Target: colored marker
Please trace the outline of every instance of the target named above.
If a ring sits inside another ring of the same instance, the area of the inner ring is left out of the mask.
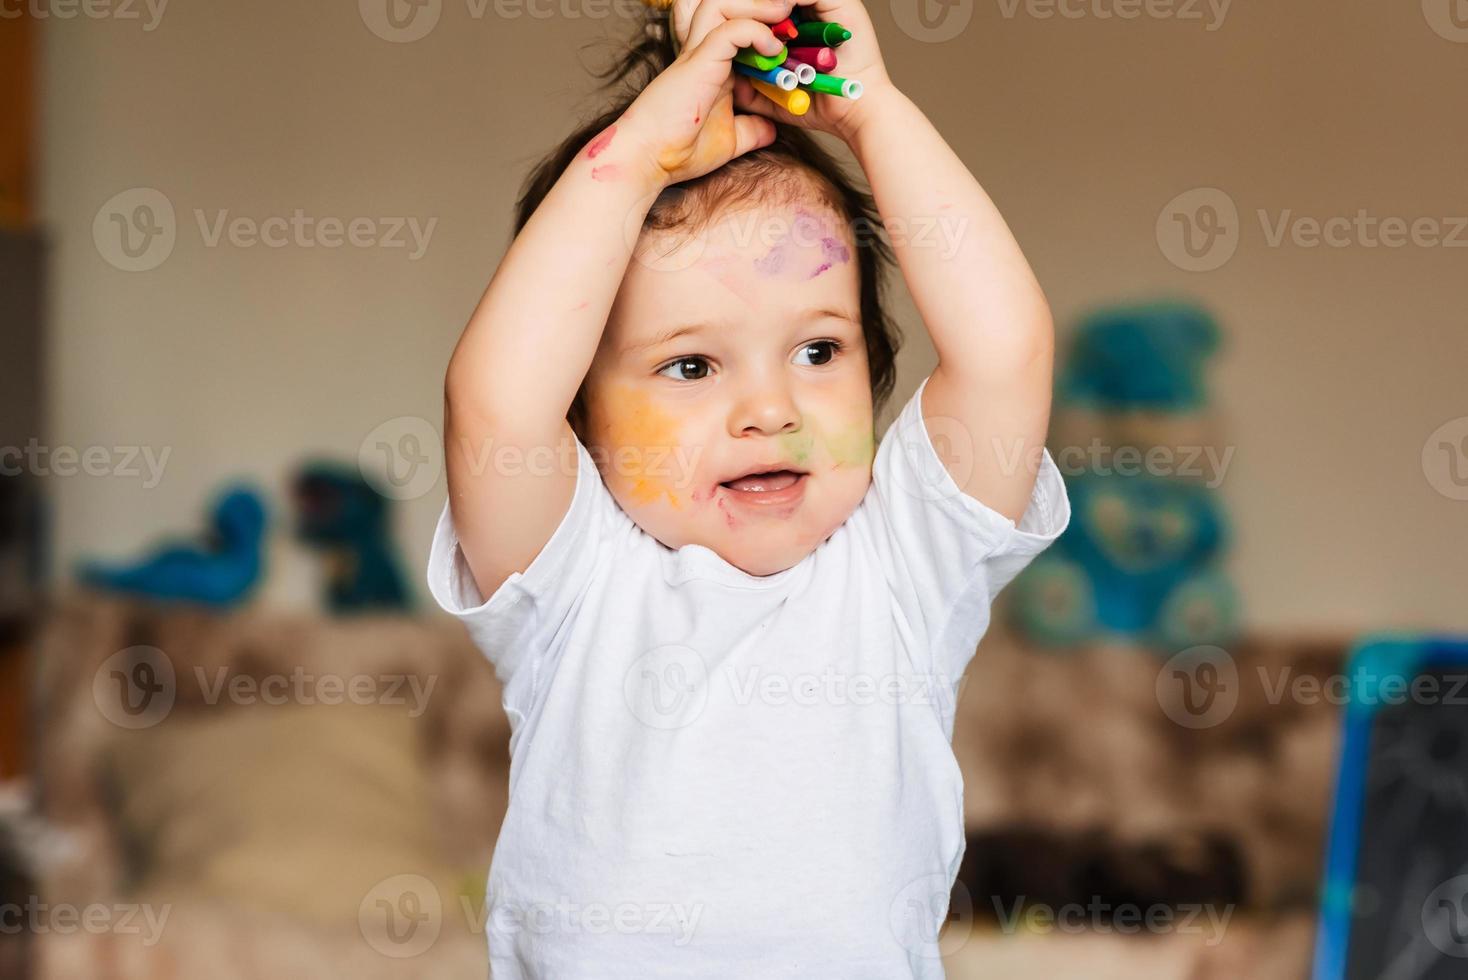
[[[793,21],[789,17],[771,26],[771,31],[776,37],[786,41],[792,41],[796,39],[798,34]]]
[[[781,68],[795,72],[799,83],[810,83],[817,75],[817,68],[792,56],[788,56]]]
[[[780,52],[777,56],[767,56],[760,54],[752,47],[741,48],[734,57],[734,61],[762,70],[769,70],[777,67],[783,63],[789,52],[783,45]]]
[[[837,56],[832,48],[820,46],[790,46],[787,50],[788,55],[793,56],[805,63],[815,66],[818,71],[825,72],[834,71],[837,66]]]
[[[799,82],[799,76],[797,72],[782,66],[767,70],[761,70],[736,61],[733,65],[734,70],[751,78],[762,80],[784,91],[791,91],[796,89]]]
[[[789,114],[797,116],[804,115],[810,107],[811,98],[808,93],[798,88],[792,91],[786,91],[759,79],[751,79],[751,83],[760,93],[784,108]]]
[[[800,85],[802,89],[814,92],[844,97],[853,100],[859,99],[863,91],[863,87],[860,81],[824,74],[818,74],[811,82]]]
[[[796,27],[799,43],[804,44],[824,45],[834,48],[852,37],[851,31],[834,22],[812,21],[799,23]]]

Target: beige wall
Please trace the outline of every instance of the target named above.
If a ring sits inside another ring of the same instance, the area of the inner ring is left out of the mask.
[[[505,248],[514,193],[529,162],[590,106],[577,45],[623,26],[583,2],[579,18],[472,17],[469,0],[444,0],[439,25],[416,43],[390,44],[368,31],[355,3],[215,2],[170,5],[152,32],[143,20],[50,20],[44,25],[42,212],[53,243],[52,445],[145,446],[172,452],[158,487],[124,476],[56,479],[60,556],[123,553],[196,521],[201,495],[229,475],[248,475],[278,490],[292,460],[314,451],[353,457],[369,430],[400,415],[439,421],[441,371],[464,320]],[[1468,250],[1269,247],[1255,214],[1446,216],[1468,214],[1463,171],[1468,142],[1461,111],[1468,47],[1436,35],[1417,4],[1235,3],[1216,31],[1196,19],[1039,18],[1002,0],[952,8],[973,20],[954,41],[922,44],[898,30],[887,2],[871,7],[895,78],[932,117],[1009,215],[1065,325],[1096,303],[1166,294],[1196,296],[1221,316],[1231,343],[1215,374],[1220,408],[1237,453],[1222,489],[1241,529],[1233,566],[1255,623],[1292,626],[1465,625],[1468,506],[1433,491],[1420,463],[1424,440],[1440,423],[1466,414]],[[205,246],[193,210],[263,218],[300,208],[313,217],[438,219],[426,255],[412,262],[402,249]],[[1162,255],[1153,228],[1172,197],[1200,185],[1225,189],[1244,216],[1238,254],[1216,272],[1184,273]],[[177,211],[177,245],[151,272],[119,272],[93,243],[93,219],[114,194],[139,186],[161,190]],[[442,497],[442,481],[401,509],[399,526],[416,583]],[[913,335],[899,394],[905,396],[933,362],[919,324],[903,304]],[[280,549],[276,602],[310,569],[292,549]],[[540,82],[507,77],[500,63],[542,73]]]

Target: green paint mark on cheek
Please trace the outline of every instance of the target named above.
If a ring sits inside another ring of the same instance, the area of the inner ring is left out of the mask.
[[[829,454],[837,466],[865,466],[874,459],[876,440],[874,431],[870,426],[857,425],[840,429],[825,435],[824,441]]]
[[[810,458],[814,447],[815,435],[807,432],[799,432],[784,435],[780,437],[780,441],[782,452],[790,457],[793,464],[805,466]]]

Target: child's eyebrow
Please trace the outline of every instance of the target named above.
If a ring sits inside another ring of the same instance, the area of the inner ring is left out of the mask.
[[[619,350],[620,355],[631,355],[661,346],[681,337],[699,334],[710,328],[704,322],[677,326],[660,332],[648,340],[631,342],[622,346]],[[859,317],[845,311],[826,307],[815,307],[805,311],[796,318],[797,323],[807,323],[819,320],[832,319],[840,319],[859,327],[861,322]]]
[[[701,333],[707,326],[703,324],[687,324],[665,330],[648,340],[626,344],[620,350],[621,354],[632,354],[660,346],[683,336]]]
[[[807,311],[800,322],[807,322],[815,320],[832,318],[845,320],[854,325],[860,326],[861,322],[860,316],[847,311],[831,308],[818,308]]]

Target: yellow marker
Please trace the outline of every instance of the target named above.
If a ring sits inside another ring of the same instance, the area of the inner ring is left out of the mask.
[[[750,81],[756,90],[782,107],[793,116],[803,116],[809,109],[811,102],[810,96],[805,90],[797,89],[790,91],[785,91],[765,81],[751,78]]]

